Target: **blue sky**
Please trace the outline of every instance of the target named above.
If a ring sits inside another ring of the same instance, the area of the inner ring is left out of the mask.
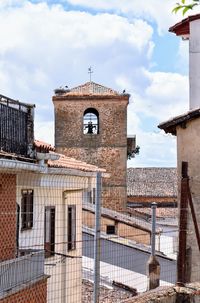
[[[0,93],[22,101],[36,104],[35,119],[35,137],[54,144],[54,122],[53,105],[51,99],[55,88],[65,85],[72,87],[89,81],[88,70],[89,65],[93,67],[93,81],[112,88],[118,91],[125,89],[131,96],[128,112],[128,134],[137,134],[137,143],[140,147],[140,155],[128,162],[129,166],[141,167],[150,166],[176,166],[176,138],[165,134],[157,128],[158,123],[188,110],[188,43],[168,32],[168,28],[182,18],[181,14],[175,16],[171,13],[175,0],[150,0],[146,1],[136,0],[51,0],[47,1],[33,0],[1,0],[0,5]]]

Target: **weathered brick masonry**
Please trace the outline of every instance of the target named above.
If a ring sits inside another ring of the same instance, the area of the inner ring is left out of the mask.
[[[105,169],[110,174],[110,178],[103,179],[103,206],[106,207],[119,210],[125,208],[126,198],[127,138],[127,107],[129,99],[129,95],[125,94],[119,94],[112,90],[91,82],[62,94],[58,94],[53,97],[53,101],[55,109],[55,143],[56,151],[75,158],[98,166]],[[83,125],[84,111],[90,108],[94,108],[99,113],[99,134],[83,134]]]
[[[11,259],[15,257],[16,249],[16,176],[9,174],[0,174],[0,237],[1,241],[0,246],[0,261]]]
[[[1,300],[0,301],[2,303],[46,303],[47,301],[47,278],[43,278],[43,279],[36,283],[35,283],[31,286],[27,287],[20,291],[14,294],[9,295],[5,298]]]

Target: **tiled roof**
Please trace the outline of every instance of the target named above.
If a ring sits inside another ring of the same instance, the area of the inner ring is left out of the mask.
[[[119,95],[117,92],[111,89],[101,85],[94,82],[88,82],[82,85],[78,86],[66,91],[64,94],[65,95],[102,95],[106,95],[115,96]]]
[[[158,128],[163,129],[166,133],[170,133],[174,135],[176,135],[176,127],[179,125],[185,128],[187,122],[198,118],[200,117],[200,108],[192,110],[191,110],[183,114],[172,118],[164,122],[163,122],[158,125]]]
[[[35,146],[37,151],[46,152],[51,151],[55,151],[55,147],[54,147],[50,144],[47,143],[43,141],[37,140],[34,141],[34,146]]]
[[[197,15],[193,15],[189,16],[181,21],[177,23],[173,26],[169,28],[169,31],[174,33],[178,36],[189,35],[190,33],[190,27],[189,25],[191,21],[194,21],[200,19],[200,14],[195,14]]]
[[[130,226],[133,226],[142,230],[144,230],[150,232],[151,232],[151,224],[142,219],[138,218],[139,217],[130,216],[130,214],[124,214],[110,209],[101,207],[101,216],[103,217],[107,217],[111,219],[116,221],[121,222]],[[94,205],[90,203],[83,203],[83,209],[91,212],[95,213],[95,205]]]
[[[156,210],[156,216],[162,218],[176,218],[178,215],[178,209],[177,207],[171,208],[173,207],[166,207],[160,208],[159,206]],[[144,207],[140,208],[134,208],[134,210],[136,213],[143,214],[150,216],[151,216],[152,211],[151,208],[147,208]]]
[[[34,144],[35,144],[37,151],[39,151],[43,153],[47,152],[49,154],[55,155],[59,155],[59,159],[54,160],[50,160],[50,158],[47,162],[48,166],[54,168],[61,168],[74,169],[83,171],[94,172],[101,171],[99,172],[103,172],[107,171],[105,169],[101,169],[98,167],[94,165],[89,164],[85,162],[77,160],[73,158],[65,156],[66,155],[56,153],[54,152],[55,148],[51,145],[45,142],[39,140],[35,140]]]
[[[60,156],[61,157],[57,160],[48,160],[47,164],[48,164],[49,167],[60,168],[76,169],[78,170],[91,172],[95,172],[99,171],[101,172],[105,172],[105,169],[100,169],[99,167],[89,164],[85,163],[87,162],[80,161],[75,159],[61,154],[55,153],[55,154]],[[53,152],[49,152],[52,154],[53,154]]]
[[[150,197],[177,197],[177,168],[127,168],[127,196]]]

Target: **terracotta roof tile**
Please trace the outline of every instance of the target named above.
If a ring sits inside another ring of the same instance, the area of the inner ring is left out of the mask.
[[[54,153],[55,149],[52,145],[45,142],[39,140],[35,140],[34,145],[35,143],[36,149],[37,149],[41,152],[46,152],[52,154],[58,155],[60,156],[58,160],[48,160],[47,163],[49,167],[59,168],[63,168],[74,169],[83,171],[94,172],[100,171],[101,172],[106,172],[106,170],[104,169],[102,169],[94,165],[89,164],[85,162],[74,159],[75,158],[68,157],[62,154],[59,154],[55,152]]]
[[[137,218],[139,217],[130,216],[130,214],[122,213],[106,208],[101,207],[101,216],[103,217],[107,217],[116,221],[124,223],[130,226],[134,226],[141,229],[148,231],[151,231],[151,224],[148,222],[142,219]],[[83,209],[90,211],[94,213],[95,213],[95,205],[94,205],[90,203],[83,203]]]
[[[163,129],[166,133],[170,133],[174,135],[176,135],[176,128],[178,125],[182,125],[184,128],[186,124],[189,121],[196,119],[200,117],[200,108],[196,108],[198,109],[191,110],[185,113],[175,117],[171,118],[168,120],[159,124],[158,127],[158,128]]]
[[[66,156],[61,154],[55,153],[56,154],[60,156],[61,157],[57,160],[48,160],[48,162],[47,162],[49,167],[60,168],[76,169],[79,170],[91,172],[95,172],[99,171],[101,172],[105,172],[105,169],[101,169],[98,167],[94,165],[88,164],[85,162],[77,160],[73,158],[67,157]]]
[[[55,151],[55,147],[54,147],[50,144],[47,143],[43,141],[37,140],[34,141],[34,145],[38,151],[38,148],[41,152],[44,151],[44,152],[49,151]]]
[[[177,207],[171,208],[173,207],[166,207],[162,208],[158,207],[156,210],[156,216],[162,218],[176,218],[178,215],[178,209]],[[151,208],[147,208],[144,207],[140,208],[134,208],[135,212],[138,213],[147,215],[151,217]]]
[[[66,91],[64,94],[65,95],[102,95],[108,95],[115,96],[120,95],[114,90],[101,85],[94,82],[88,82],[82,85],[78,86]]]
[[[177,168],[127,168],[127,195],[131,197],[131,196],[146,197],[177,197]]]

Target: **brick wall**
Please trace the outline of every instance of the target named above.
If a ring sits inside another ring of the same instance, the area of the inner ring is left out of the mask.
[[[126,181],[127,159],[127,113],[128,95],[113,96],[109,98],[104,96],[93,96],[85,98],[78,96],[69,96],[54,96],[53,100],[55,108],[55,141],[56,151],[75,158],[98,166],[105,169],[110,174],[110,178],[103,180],[103,206],[116,210],[123,210],[126,204]],[[95,108],[99,114],[99,134],[95,135],[83,134],[83,117],[84,113],[87,108]]]
[[[40,281],[14,294],[10,295],[9,295],[5,298],[1,300],[0,301],[2,303],[46,303],[47,301],[47,278],[45,278]]]
[[[11,259],[15,257],[16,247],[16,176],[9,174],[0,174],[0,261]]]
[[[127,199],[128,202],[133,202],[150,203],[155,202],[159,204],[160,203],[172,203],[172,204],[177,202],[177,197],[156,197],[140,196],[128,196]]]

